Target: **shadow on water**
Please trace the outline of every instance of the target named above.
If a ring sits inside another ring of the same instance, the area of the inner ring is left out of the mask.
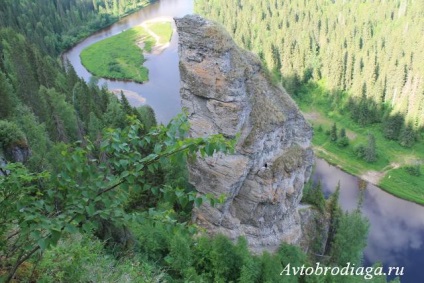
[[[367,185],[365,193],[362,211],[371,223],[368,240],[368,245],[365,251],[364,265],[369,265],[380,260],[385,266],[392,266],[405,267],[401,282],[424,282],[424,275],[421,271],[424,261],[423,253],[424,225],[424,207],[399,199],[371,185]],[[145,66],[150,70],[150,81],[142,85],[136,83],[105,80],[101,79],[98,84],[107,84],[109,89],[122,89],[134,92],[136,96],[131,103],[135,105],[142,103],[142,99],[138,99],[137,95],[146,99],[146,103],[154,109],[159,122],[166,123],[176,114],[180,111],[178,58],[178,36],[174,33],[169,47],[162,54],[148,56]],[[159,17],[180,17],[193,12],[193,0],[162,0],[140,11],[125,18],[110,27],[91,36],[63,55],[74,67],[78,75],[89,81],[91,76],[81,64],[79,55],[83,48],[103,39],[140,24],[144,21]],[[359,194],[358,187],[358,179],[323,161],[318,158],[314,179],[320,179],[324,190],[327,195],[334,191],[339,180],[341,184],[340,204],[344,210],[351,210],[355,208]]]
[[[401,278],[401,282],[424,282],[424,273],[420,271],[424,265],[424,257],[422,256],[424,251],[424,207],[395,197],[368,183],[365,192],[362,212],[370,221],[370,227],[367,246],[364,252],[364,265],[369,266],[376,262],[382,262],[385,267],[391,266],[396,267],[404,267],[404,274]],[[334,191],[339,181],[341,185],[340,198],[339,202],[342,208],[349,211],[355,209],[359,194],[359,179],[344,172],[338,168],[328,164],[325,160],[317,159],[314,179],[321,180],[324,193],[327,195]]]

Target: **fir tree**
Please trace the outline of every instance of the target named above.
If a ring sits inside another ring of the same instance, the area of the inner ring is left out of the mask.
[[[332,142],[336,142],[338,138],[337,132],[337,128],[336,123],[334,123],[331,129],[330,134],[330,139]]]
[[[412,147],[414,144],[416,140],[416,135],[414,130],[411,124],[407,124],[409,125],[404,126],[401,131],[399,137],[399,142],[402,146],[407,147]]]
[[[367,145],[365,149],[364,156],[364,160],[367,162],[374,162],[377,160],[376,143],[374,135],[373,135],[369,133],[368,136],[368,141]]]
[[[398,113],[394,114],[396,115],[387,115],[383,120],[383,130],[384,136],[388,139],[394,140],[398,140],[400,133],[401,130],[404,123],[404,119],[403,116]]]

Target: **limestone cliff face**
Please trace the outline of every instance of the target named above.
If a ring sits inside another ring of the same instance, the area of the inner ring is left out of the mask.
[[[217,155],[204,159],[200,158],[189,164],[190,180],[200,194],[213,193],[216,197],[224,193],[227,197],[223,205],[215,207],[205,204],[194,211],[194,221],[212,234],[221,233],[233,239],[245,235],[252,250],[259,251],[264,249],[273,250],[283,241],[299,245],[302,232],[297,208],[301,198],[304,184],[310,176],[313,160],[313,154],[310,144],[312,136],[312,129],[285,90],[275,86],[270,82],[257,57],[251,53],[241,49],[235,44],[230,36],[220,25],[193,15],[176,20],[179,37],[179,45],[182,105],[188,112],[191,126],[190,135],[196,137],[221,133],[229,138],[234,138],[238,132],[240,135],[234,155]]]

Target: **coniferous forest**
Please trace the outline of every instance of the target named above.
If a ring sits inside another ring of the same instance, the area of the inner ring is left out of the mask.
[[[105,88],[99,87],[95,78],[87,83],[77,75],[71,65],[61,61],[60,54],[92,33],[153,2],[141,0],[2,0],[0,7],[0,282],[317,282],[388,282],[382,272],[371,279],[364,278],[364,273],[350,276],[305,275],[281,276],[280,272],[290,263],[292,267],[313,266],[318,260],[322,265],[343,267],[348,262],[361,266],[370,223],[360,214],[360,205],[351,213],[343,212],[338,203],[340,187],[329,199],[324,199],[320,186],[309,183],[305,188],[303,201],[314,206],[321,216],[329,217],[330,236],[324,243],[318,230],[310,250],[284,244],[275,253],[251,254],[243,237],[234,243],[221,235],[211,239],[190,223],[192,208],[206,202],[213,204],[223,202],[211,196],[199,198],[188,181],[186,161],[196,155],[209,156],[216,152],[231,153],[236,142],[219,135],[203,138],[187,138],[188,125],[184,114],[177,116],[167,125],[157,125],[154,112],[149,106],[132,107],[123,93],[119,99]],[[410,138],[411,147],[422,142],[420,137],[424,123],[424,53],[413,46],[424,46],[422,34],[424,5],[422,1],[214,1],[197,1],[199,11],[224,23],[239,44],[259,54],[275,81],[281,82],[299,101],[311,99],[307,91],[322,87],[330,90],[327,99],[336,101],[341,110],[350,107],[351,118],[359,124],[379,123],[386,138],[401,143]],[[369,159],[377,158],[375,137],[368,135],[361,153]],[[345,145],[347,134],[334,126],[327,135]]]
[[[200,12],[223,23],[232,34],[237,42],[260,56],[272,72],[281,77],[283,84],[291,93],[295,93],[301,83],[309,80],[324,81],[326,88],[336,91],[347,91],[354,101],[365,101],[365,107],[371,112],[378,110],[375,118],[365,110],[365,116],[356,118],[362,123],[371,123],[382,118],[384,114],[400,114],[416,129],[424,126],[424,54],[418,47],[424,46],[422,34],[424,5],[423,1],[330,1],[326,0],[312,1],[251,1],[197,1],[197,8]]]
[[[259,55],[276,82],[283,85],[296,101],[315,128],[314,142],[317,155],[339,166],[351,174],[365,176],[366,180],[397,196],[424,205],[423,190],[424,182],[421,176],[424,153],[423,133],[424,125],[424,59],[422,31],[424,27],[424,1],[359,1],[331,1],[327,0],[311,1],[201,1],[196,2],[196,11],[223,24],[240,45]],[[377,178],[369,177],[370,172],[381,172],[382,176]],[[329,134],[336,129],[337,136]]]

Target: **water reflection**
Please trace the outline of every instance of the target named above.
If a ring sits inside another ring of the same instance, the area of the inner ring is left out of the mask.
[[[146,103],[154,108],[158,122],[166,123],[181,110],[179,94],[179,90],[178,47],[178,35],[174,32],[171,41],[170,46],[159,55],[151,55],[147,56],[145,65],[149,70],[149,82],[142,84],[101,79],[99,81],[100,86],[106,84],[109,89],[115,89],[124,90],[137,93],[144,98]],[[171,19],[174,17],[181,17],[187,14],[193,13],[194,8],[193,4],[193,0],[162,0],[139,11],[125,18],[108,28],[94,34],[64,54],[64,59],[70,61],[79,76],[84,78],[88,83],[91,75],[81,64],[79,55],[84,48],[94,43],[106,38],[117,34],[125,30],[138,25],[145,21],[160,17]],[[175,25],[173,25],[174,31],[175,31]]]
[[[368,245],[365,251],[365,266],[380,260],[386,266],[405,266],[405,274],[402,278],[402,282],[424,282],[424,275],[421,271],[424,261],[423,253],[424,221],[424,207],[398,199],[384,192],[372,185],[368,185],[365,193],[362,211],[371,223],[368,240]],[[127,82],[119,82],[107,80],[99,80],[100,85],[107,83],[110,89],[131,91],[146,99],[146,103],[152,106],[156,113],[158,121],[165,123],[180,111],[178,59],[177,48],[178,36],[174,33],[169,47],[160,55],[151,55],[145,64],[150,71],[150,81],[143,85]],[[158,17],[180,17],[193,12],[193,0],[163,0],[123,19],[106,30],[98,32],[76,46],[64,55],[74,67],[78,75],[88,81],[91,76],[81,64],[79,54],[86,47],[98,41],[140,24],[144,21]],[[341,184],[340,203],[344,210],[354,210],[359,196],[358,179],[318,159],[314,178],[320,178],[326,194],[334,191],[339,180]],[[143,101],[136,98],[134,101]]]
[[[402,282],[424,282],[424,273],[420,271],[424,265],[424,258],[422,255],[424,251],[423,241],[424,233],[424,207],[397,198],[372,185],[368,184],[365,191],[362,212],[370,221],[370,227],[367,247],[364,253],[366,266],[378,261],[381,262],[386,266],[394,266],[405,267],[405,275],[401,277]],[[316,170],[314,178],[321,180],[325,194],[335,191],[339,179],[341,184],[340,198],[340,202],[342,209],[351,211],[356,208],[356,204],[359,196],[358,182],[358,178],[352,176],[329,164],[323,160],[317,158],[316,165]]]

